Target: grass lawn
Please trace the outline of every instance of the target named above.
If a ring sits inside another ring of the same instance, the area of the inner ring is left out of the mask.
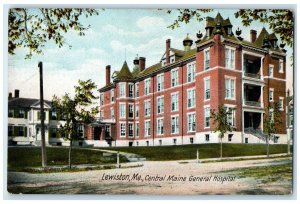
[[[196,159],[196,154],[198,148],[199,152],[200,159],[207,158],[218,158],[220,155],[220,144],[196,144],[192,145],[172,146],[148,147],[126,147],[108,148],[113,150],[132,153],[138,154],[146,158],[147,160],[154,161],[179,160]],[[266,144],[223,144],[223,157],[247,156],[254,155],[262,155],[266,154]],[[283,153],[287,153],[287,145],[275,144],[277,145],[270,145],[270,154]]]
[[[8,170],[19,170],[23,169],[27,167],[37,167],[41,166],[41,147],[8,147]],[[103,157],[102,152],[84,148],[73,148],[72,153],[72,164],[109,164],[116,163],[116,156]],[[68,148],[64,147],[49,147],[46,149],[47,153],[47,160],[49,166],[54,165],[68,165]],[[128,161],[124,157],[120,156],[120,162]]]

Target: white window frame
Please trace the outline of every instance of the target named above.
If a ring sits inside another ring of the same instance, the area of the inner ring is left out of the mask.
[[[196,101],[195,96],[196,98],[195,89],[196,88],[189,88],[191,89],[187,89],[187,107],[188,109],[193,108],[195,107],[195,103]],[[190,100],[190,104],[189,102]]]
[[[273,64],[269,64],[268,71],[268,77],[270,77],[270,78],[274,77],[274,65]],[[271,74],[270,71],[270,70],[272,70]]]
[[[210,77],[206,77],[205,79],[204,77],[204,101],[206,101],[210,100],[211,94],[211,92],[210,87],[211,87],[210,82]],[[209,81],[209,83],[207,84],[207,81]],[[208,87],[207,86],[207,85],[210,86]],[[210,97],[207,97],[208,96]]]
[[[280,58],[278,66],[279,73],[284,73],[283,62],[282,58],[281,60]]]
[[[191,112],[187,113],[187,131],[188,133],[195,132],[196,132],[196,116],[195,112]],[[194,116],[191,118],[189,117]],[[194,126],[194,131],[193,129]]]
[[[135,85],[135,97],[138,98],[139,96],[139,85],[138,81]]]
[[[104,105],[104,93],[101,93],[100,96],[100,105]]]
[[[274,88],[269,88],[269,96],[268,100],[271,102],[275,101],[274,100]],[[271,95],[271,93],[272,93],[272,94]]]
[[[157,97],[156,110],[157,114],[161,114],[164,113],[164,96],[159,96]]]
[[[134,112],[135,118],[139,118],[139,113],[140,115],[139,108],[139,104],[136,104],[135,107],[135,114]]]
[[[119,111],[119,115],[120,119],[122,119],[126,118],[126,103],[125,102],[123,103],[119,103],[119,107],[120,107]],[[123,113],[123,108],[121,107],[124,107],[124,111]]]
[[[132,122],[128,122],[128,136],[129,138],[133,138],[134,136],[134,123]],[[132,136],[130,136],[130,125],[132,128]]]
[[[151,124],[150,120],[145,120],[144,129],[144,137],[150,137],[151,135]],[[147,127],[148,125],[149,123],[149,127]]]
[[[111,107],[110,109],[110,113],[111,119],[115,120],[113,119],[115,119],[114,107]]]
[[[229,69],[235,69],[235,48],[227,46],[225,46],[225,67]],[[227,59],[229,60],[227,63]],[[226,55],[229,54],[229,56]],[[228,50],[228,54],[227,52]]]
[[[284,97],[279,97],[279,110],[282,111],[284,110]],[[282,102],[282,103],[281,104],[281,102]]]
[[[178,106],[179,102],[179,92],[175,92],[171,93],[171,112],[175,112],[179,110],[178,109],[179,104]],[[176,95],[177,95],[177,100],[175,100],[175,101],[174,105],[175,103],[174,107],[175,107],[173,111],[173,105],[172,107],[173,101],[173,96]]]
[[[195,82],[196,68],[196,62],[194,61],[192,62],[187,64],[187,83],[194,82]]]
[[[112,89],[110,90],[110,94],[111,98],[110,96],[111,102],[113,102],[115,101],[114,93],[114,89]]]
[[[129,89],[128,96],[130,98],[134,98],[134,84],[132,83],[128,83],[128,91]],[[130,95],[131,92],[131,97]]]
[[[236,92],[235,94],[236,90],[236,78],[232,77],[225,76],[225,98],[227,100],[235,100]],[[226,82],[229,81],[229,87],[227,87],[227,83]]]
[[[135,137],[139,137],[140,133],[139,122],[136,122],[135,125],[135,132],[134,133]]]
[[[149,95],[150,94],[150,90],[151,80],[152,79],[148,78],[144,80],[144,95]]]
[[[163,135],[164,133],[164,118],[162,117],[158,118],[157,117],[156,128],[156,132],[157,130],[156,134],[159,135]]]
[[[171,87],[175,87],[178,86],[179,82],[178,84],[179,80],[179,74],[178,70],[180,69],[176,68],[174,69],[172,69],[171,72]],[[173,78],[174,80],[174,85],[173,82]]]
[[[120,83],[119,84],[119,89],[120,91],[119,98],[125,98],[126,96],[126,83],[124,82]]]
[[[164,89],[164,73],[160,73],[162,74],[157,75],[157,92],[163,91]]]
[[[224,107],[226,112],[227,113],[230,109],[232,114],[231,115],[232,119],[231,117],[231,126],[234,127],[235,127],[235,123],[236,119],[235,121],[236,116],[235,118],[236,114],[236,110],[235,112],[234,107],[229,106],[225,105]],[[229,115],[227,115],[227,122],[229,118]]]
[[[179,115],[171,115],[171,134],[179,134]],[[173,118],[178,118],[176,119],[178,120],[175,119],[175,125],[174,123],[175,126],[174,133],[172,128],[173,124]]]
[[[126,122],[122,122],[118,123],[120,124],[120,137],[122,138],[126,137]],[[122,135],[122,125],[124,128],[124,135]]]
[[[145,117],[147,117],[151,115],[151,101],[149,100],[145,100],[144,103],[144,113]],[[149,109],[149,111],[146,110]]]
[[[210,69],[210,47],[207,48],[203,50],[204,58],[203,64],[204,62],[203,66],[205,72],[206,71]],[[207,68],[206,65],[207,63],[205,62],[208,62],[208,64]],[[205,54],[208,53],[208,55]]]
[[[204,127],[205,129],[210,128],[210,106],[204,106]],[[206,124],[207,120],[206,122],[207,116],[208,118],[208,126],[206,126]],[[208,117],[207,114],[207,109],[208,111],[209,116]]]
[[[134,104],[132,103],[128,103],[128,118],[132,118],[130,119],[134,118],[135,114],[134,108]],[[130,109],[133,109],[132,110],[132,117],[129,117]],[[131,107],[132,108],[130,108],[130,107]]]

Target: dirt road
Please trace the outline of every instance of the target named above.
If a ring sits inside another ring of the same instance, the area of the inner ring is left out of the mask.
[[[163,195],[187,195],[220,194],[287,194],[291,192],[291,179],[284,182],[270,184],[254,177],[244,177],[236,173],[238,169],[243,168],[263,166],[271,166],[289,163],[291,159],[283,158],[277,159],[237,161],[226,162],[204,163],[197,164],[195,161],[181,162],[176,161],[158,162],[145,161],[143,167],[122,169],[88,171],[84,172],[65,173],[35,174],[16,172],[8,172],[8,191],[14,193],[28,193],[67,194],[140,194]]]

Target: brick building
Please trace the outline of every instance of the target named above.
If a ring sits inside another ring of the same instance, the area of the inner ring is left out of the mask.
[[[120,71],[113,72],[111,81],[111,66],[106,66],[106,85],[100,89],[100,104],[101,118],[98,126],[97,134],[89,134],[87,142],[101,146],[142,146],[175,145],[199,143],[219,143],[218,134],[214,132],[214,125],[210,117],[210,109],[218,110],[218,104],[223,104],[230,113],[228,119],[236,130],[225,135],[223,142],[234,143],[266,143],[262,137],[264,115],[269,104],[276,101],[281,105],[282,123],[278,129],[278,134],[272,139],[271,143],[287,143],[285,121],[286,97],[285,93],[286,87],[286,57],[285,50],[279,48],[275,34],[269,34],[264,27],[258,34],[255,30],[250,30],[250,41],[243,40],[239,29],[234,33],[229,19],[224,19],[219,13],[215,18],[207,17],[205,31],[197,33],[197,41],[193,42],[188,35],[183,41],[183,50],[172,48],[170,39],[166,39],[166,49],[161,59],[158,63],[146,68],[146,60],[143,56],[133,60],[133,67],[131,71],[125,61]],[[192,48],[195,43],[196,48]]]

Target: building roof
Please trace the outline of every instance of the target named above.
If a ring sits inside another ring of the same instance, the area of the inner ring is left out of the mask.
[[[11,107],[25,108],[29,108],[40,101],[39,99],[25,98],[10,98],[12,99],[8,99],[8,106]],[[44,101],[45,103],[51,107],[51,101],[45,100]]]
[[[203,46],[213,40],[215,33],[221,34],[224,41],[230,42],[255,49],[259,49],[263,51],[264,46],[267,42],[271,51],[276,51],[277,53],[284,54],[284,53],[278,46],[274,48],[270,41],[277,40],[275,33],[269,34],[265,28],[261,30],[255,42],[252,43],[234,35],[233,31],[228,31],[232,26],[229,18],[224,19],[220,13],[218,13],[215,18],[211,17],[206,17],[206,30],[208,27],[211,31],[209,36],[206,34],[203,38],[196,41],[197,47]],[[128,66],[126,61],[125,61],[120,71],[113,72],[115,76],[114,81],[133,81],[137,79],[146,77],[158,72],[169,66],[165,66],[160,62],[150,66],[142,71],[141,71],[135,67],[132,72],[130,70]],[[187,60],[196,56],[197,48],[191,49],[186,51],[175,48],[170,48],[170,51],[174,53],[175,57],[175,61],[169,64],[175,64]],[[115,86],[114,83],[112,83],[101,88],[100,91],[105,91]],[[184,40],[192,40],[187,36]]]

